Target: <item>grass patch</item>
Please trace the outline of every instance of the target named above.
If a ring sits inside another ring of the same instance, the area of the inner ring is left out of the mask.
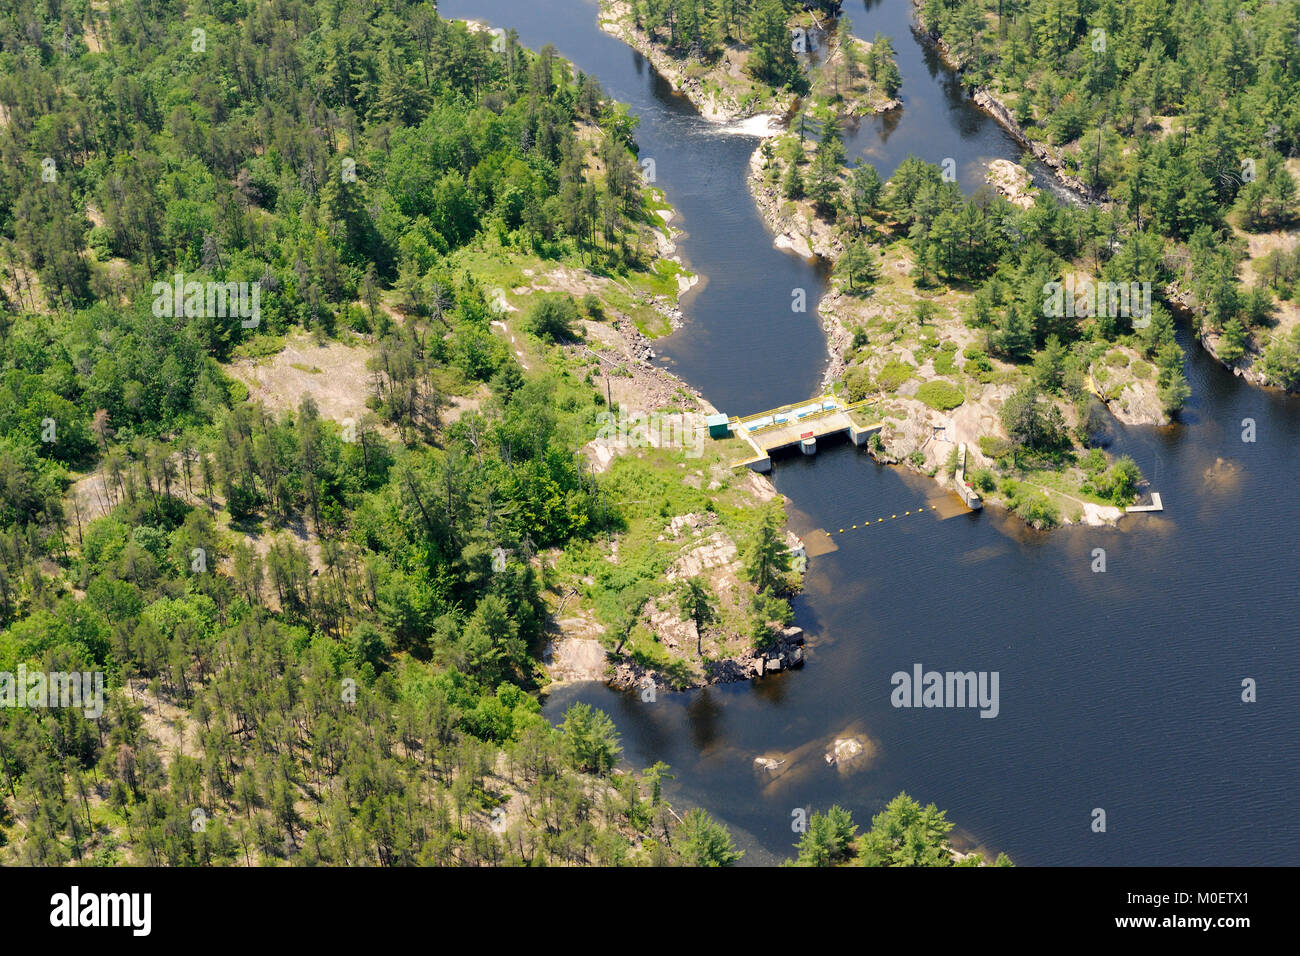
[[[1103,360],[1106,365],[1115,368],[1124,368],[1128,367],[1130,359],[1126,353],[1118,350],[1112,350],[1105,355]]]
[[[1056,471],[1049,469],[1035,469],[1022,471],[1022,477],[1025,482],[1032,485],[1049,494],[1053,493],[1079,499],[1099,505],[1110,505],[1115,503],[1096,493],[1086,481],[1082,472],[1077,469],[1069,468],[1063,471]]]
[[[249,358],[258,359],[271,357],[282,351],[286,345],[286,334],[259,333],[238,344],[231,352],[233,358]]]
[[[1010,456],[1013,447],[1010,441],[998,436],[983,435],[978,439],[981,452],[984,456],[997,460]]]

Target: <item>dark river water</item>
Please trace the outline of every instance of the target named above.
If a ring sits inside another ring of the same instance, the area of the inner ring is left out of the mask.
[[[797,532],[887,521],[834,538],[839,550],[813,558],[795,613],[813,645],[805,669],[762,681],[658,696],[654,703],[592,683],[558,688],[545,707],[552,720],[579,699],[611,713],[634,766],[665,760],[676,776],[667,789],[676,805],[701,805],[730,826],[749,863],[770,863],[792,855],[794,810],[844,805],[862,825],[900,790],[946,809],[962,843],[1008,853],[1019,864],[1296,864],[1300,857],[1295,786],[1300,780],[1296,474],[1300,463],[1300,400],[1243,385],[1184,336],[1193,399],[1168,429],[1112,425],[1110,450],[1133,455],[1165,502],[1164,514],[1127,517],[1118,529],[1071,528],[1038,535],[993,510],[967,515],[930,480],[876,464],[848,444],[778,461],[773,474]],[[805,398],[818,390],[827,352],[814,309],[826,281],[818,266],[775,249],[743,178],[756,141],[706,122],[636,53],[598,29],[595,0],[442,0],[440,13],[515,28],[530,48],[550,42],[642,117],[638,138],[686,232],[678,250],[707,280],[683,302],[687,327],[658,344],[668,364],[724,412],[741,414]],[[885,32],[898,52],[904,107],[849,133],[850,155],[866,155],[886,178],[910,151],[934,163],[953,157],[963,189],[976,188],[989,158],[1019,159],[1020,147],[961,95],[955,79],[911,34],[906,0],[844,4],[859,37]],[[998,672],[1000,713],[983,720],[975,709],[894,708],[890,675],[918,663],[928,670]],[[830,766],[822,756],[835,738],[852,734],[870,739],[875,755],[857,770]],[[774,779],[753,765],[759,754],[785,758],[787,771]],[[791,313],[791,289],[807,290],[808,312]],[[1091,572],[1094,548],[1106,549],[1107,573]],[[1259,686],[1256,704],[1240,700],[1246,677]],[[1106,833],[1091,830],[1095,807],[1106,811]],[[1254,420],[1257,441],[1242,442],[1243,420]]]

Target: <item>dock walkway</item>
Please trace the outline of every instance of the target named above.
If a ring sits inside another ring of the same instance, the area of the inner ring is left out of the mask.
[[[1128,513],[1136,513],[1159,512],[1163,511],[1163,503],[1159,493],[1153,492],[1151,495],[1151,504],[1147,505],[1137,505],[1129,506],[1124,510]]]

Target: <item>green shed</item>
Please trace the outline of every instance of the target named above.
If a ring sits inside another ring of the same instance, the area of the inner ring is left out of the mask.
[[[730,433],[728,416],[722,413],[718,413],[707,416],[705,420],[711,438],[716,439],[726,439]]]

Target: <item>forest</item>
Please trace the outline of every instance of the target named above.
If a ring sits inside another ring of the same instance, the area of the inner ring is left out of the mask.
[[[1157,300],[1148,316],[1110,314],[1082,315],[1044,307],[1044,289],[1070,272],[1074,265],[1097,273],[1100,281],[1162,284],[1161,244],[1155,237],[1136,235],[1112,252],[1112,244],[1124,227],[1115,211],[1042,200],[1024,211],[985,193],[966,197],[954,182],[945,181],[938,167],[910,157],[904,161],[884,189],[870,166],[857,166],[833,197],[850,216],[848,249],[839,266],[851,282],[874,279],[872,261],[865,253],[865,241],[881,237],[880,226],[862,215],[884,219],[893,235],[905,235],[916,264],[920,284],[972,285],[974,292],[966,324],[981,331],[987,354],[1030,367],[1036,385],[1080,404],[1084,416],[1088,399],[1083,380],[1091,343],[1132,342],[1158,368],[1161,401],[1167,411],[1177,411],[1189,395],[1170,311]]]
[[[1300,287],[1300,250],[1269,237],[1296,227],[1296,160],[1300,139],[1300,7],[1293,3],[1149,0],[923,0],[919,14],[922,24],[944,43],[969,88],[990,90],[1009,110],[1030,141],[1051,150],[1067,171],[1119,212],[1123,233],[1159,252],[1159,274],[1170,300],[1193,315],[1198,328],[1222,360],[1232,365],[1249,353],[1268,382],[1290,388],[1300,387],[1300,347],[1289,316]]]
[[[868,161],[847,158],[845,141],[855,128],[830,99],[806,98],[786,132],[762,143],[762,170],[752,183],[778,233],[800,234],[835,265],[836,294],[821,310],[844,329],[842,383],[851,399],[867,401],[904,431],[917,414],[992,400],[1005,437],[980,435],[975,485],[1040,529],[1071,519],[1084,499],[1104,507],[1133,504],[1143,482],[1132,460],[1109,461],[1095,445],[1111,413],[1152,425],[1173,421],[1191,396],[1176,332],[1181,322],[1213,354],[1257,383],[1300,389],[1300,250],[1296,238],[1300,76],[1300,15],[1295,4],[1077,0],[929,0],[916,4],[920,38],[951,64],[978,105],[1005,120],[1026,147],[1019,164],[991,164],[983,187],[964,193],[952,170],[908,156],[886,180]],[[872,444],[875,451],[931,474],[954,470],[954,461],[931,461],[906,437]],[[1106,308],[1086,290],[1143,289],[1150,306]],[[878,35],[869,51],[880,56],[872,82],[881,84],[880,63],[893,66],[888,40]],[[849,84],[872,64],[855,55],[842,58]],[[841,15],[829,48],[853,50]],[[1056,194],[1033,183],[1029,171],[1062,180]],[[1007,169],[1023,177],[1023,187],[1007,188]],[[991,392],[1004,384],[1016,389],[1010,397]]]
[[[548,351],[603,308],[601,300],[546,297],[523,320],[545,364],[527,368],[491,328],[499,309],[489,261],[530,256],[634,285],[666,280],[652,271],[656,201],[637,173],[634,117],[548,47],[530,52],[514,36],[444,20],[430,2],[129,0],[113,3],[0,4],[0,524],[0,789],[0,862],[36,865],[732,865],[744,856],[724,827],[699,808],[678,813],[663,795],[671,767],[629,768],[610,717],[578,703],[553,727],[540,712],[549,553],[590,550],[644,510],[641,486],[596,477],[575,454],[595,431],[605,396]],[[367,413],[340,422],[308,399],[279,409],[254,399],[232,364],[276,354],[303,332],[317,343],[363,340],[369,348]],[[13,672],[105,674],[107,707],[97,720],[76,707],[28,707],[14,697]],[[889,866],[949,861],[947,830],[902,803],[870,861]],[[760,595],[752,614],[765,631],[786,558],[770,511],[745,549]],[[255,312],[237,315],[194,306],[189,288],[257,289]],[[728,24],[761,33],[775,6],[726,5]],[[699,593],[690,613],[702,618],[709,598]],[[176,276],[183,295],[158,299]],[[893,852],[899,830],[913,850]],[[811,858],[837,863],[844,849]]]
[[[793,52],[787,21],[801,6],[796,0],[636,0],[633,10],[636,21],[654,38],[676,54],[709,61],[716,60],[728,42],[744,43],[754,51],[751,67],[755,78],[773,87],[789,86],[806,91],[806,78]]]
[[[1002,433],[977,436],[983,460],[972,476],[983,493],[998,492],[1000,502],[1039,530],[1060,524],[1084,493],[1094,504],[1123,507],[1135,502],[1142,480],[1132,459],[1109,460],[1096,446],[1109,418],[1099,398],[1106,387],[1112,398],[1136,380],[1152,417],[1176,415],[1191,395],[1167,287],[1172,276],[1164,239],[1152,230],[1135,231],[1119,207],[1064,201],[1041,190],[1023,204],[1012,203],[988,184],[968,193],[940,167],[909,155],[887,180],[867,161],[847,162],[842,123],[832,114],[822,114],[816,135],[799,126],[762,144],[761,186],[779,194],[784,222],[816,219],[832,260],[836,291],[828,306],[845,330],[842,384],[850,401],[873,401],[876,415],[900,424],[928,409],[944,411],[989,399],[989,390],[1011,386],[989,409],[1000,419]],[[909,460],[916,469],[953,472],[955,459],[929,461],[903,437],[887,448],[885,441],[872,442],[875,453]],[[1154,294],[1130,307],[1075,297],[1078,288],[1143,288]],[[1264,313],[1271,303],[1266,289],[1242,289],[1242,303]],[[1045,293],[1054,286],[1063,290],[1057,307]],[[899,387],[919,376],[923,381],[907,394]],[[1061,495],[1039,493],[1045,481]]]
[[[634,119],[549,47],[532,54],[515,39],[443,20],[430,3],[131,3],[5,5],[0,20],[0,261],[4,265],[0,341],[0,670],[103,671],[110,700],[99,721],[74,708],[0,709],[0,859],[31,864],[696,864],[735,859],[728,834],[702,811],[675,814],[661,797],[662,764],[639,773],[620,766],[618,736],[607,715],[576,705],[555,729],[540,715],[538,654],[544,615],[537,551],[587,539],[621,520],[573,455],[594,429],[599,392],[549,368],[525,374],[490,326],[489,292],[471,270],[454,271],[449,256],[483,241],[622,275],[647,266],[638,226],[652,215],[634,163]],[[372,342],[370,411],[358,421],[333,421],[307,399],[293,409],[268,410],[224,371],[229,359],[276,350],[292,330]],[[153,283],[179,273],[198,282],[257,283],[262,302],[255,322],[156,305]],[[448,397],[482,385],[491,399],[451,425],[441,417]],[[102,515],[94,517],[79,489],[88,479]],[[307,537],[260,535],[296,525]],[[537,331],[563,337],[561,320]]]
[[[954,826],[934,804],[924,806],[904,792],[895,797],[881,812],[872,817],[870,828],[861,833],[850,812],[837,805],[811,815],[796,847],[798,853],[786,864],[799,867],[862,866],[867,867],[933,867],[990,865],[979,852],[961,853],[954,850],[948,836]],[[998,854],[991,865],[1005,867],[1014,865],[1006,854]]]

